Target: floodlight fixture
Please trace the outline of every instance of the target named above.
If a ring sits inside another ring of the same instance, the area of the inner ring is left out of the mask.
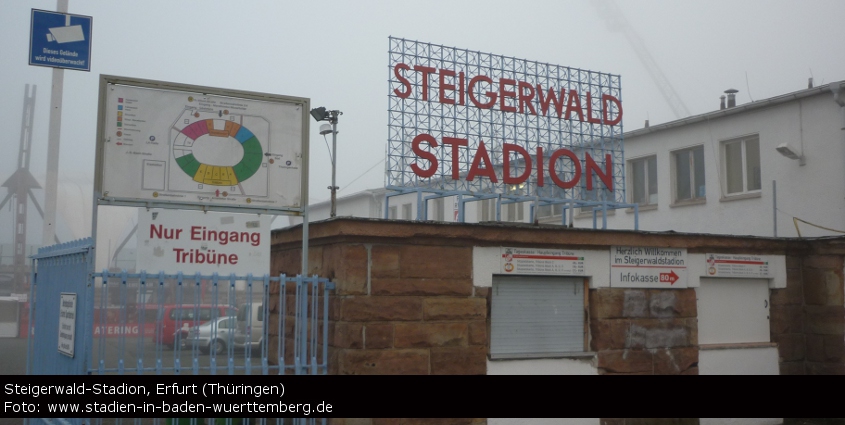
[[[799,153],[799,151],[787,143],[781,143],[776,149],[780,154],[790,159],[799,160],[799,165],[805,165],[805,158],[802,153]]]
[[[328,118],[329,114],[326,109],[325,107],[320,107],[316,108],[314,108],[309,112],[316,121],[322,121]]]

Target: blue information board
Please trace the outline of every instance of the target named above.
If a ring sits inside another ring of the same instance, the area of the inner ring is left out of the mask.
[[[90,71],[92,22],[93,17],[32,9],[30,38],[29,65],[32,65]]]

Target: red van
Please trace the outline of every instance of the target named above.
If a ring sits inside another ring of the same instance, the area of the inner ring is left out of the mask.
[[[158,310],[158,306],[152,305],[147,306],[148,318],[151,312],[155,312],[156,334],[156,342],[166,345],[172,349],[182,335],[186,335],[190,328],[220,317],[237,315],[237,309],[226,305],[213,306],[204,304],[200,305],[183,304],[181,305],[163,305],[161,311]]]

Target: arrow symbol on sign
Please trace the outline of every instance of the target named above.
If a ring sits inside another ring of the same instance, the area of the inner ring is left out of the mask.
[[[660,282],[667,282],[671,284],[669,285],[673,285],[679,278],[679,276],[673,271],[668,272],[670,273],[661,273],[659,274],[659,278]]]

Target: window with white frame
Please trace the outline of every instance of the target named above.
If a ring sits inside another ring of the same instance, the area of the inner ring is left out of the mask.
[[[388,210],[388,218],[393,220],[398,219],[397,212],[397,207],[395,206],[390,206]]]
[[[407,203],[402,205],[402,219],[406,220],[410,220],[414,218],[413,216],[412,218],[412,205],[411,203]]]
[[[702,145],[690,148],[684,149],[672,152],[673,180],[673,187],[674,191],[673,198],[674,203],[681,203],[687,201],[702,201],[706,199],[705,171],[704,166],[704,149]]]
[[[725,186],[725,194],[734,195],[761,191],[761,169],[759,139],[757,135],[748,137],[726,141],[721,143],[723,181]]]
[[[628,162],[629,178],[630,187],[629,192],[631,197],[629,202],[645,206],[657,205],[658,197],[657,164],[656,154],[648,157],[638,158]]]
[[[586,335],[584,299],[584,278],[536,276],[504,276],[494,275],[491,299],[491,325],[490,358],[509,358],[550,357],[584,352]]]

